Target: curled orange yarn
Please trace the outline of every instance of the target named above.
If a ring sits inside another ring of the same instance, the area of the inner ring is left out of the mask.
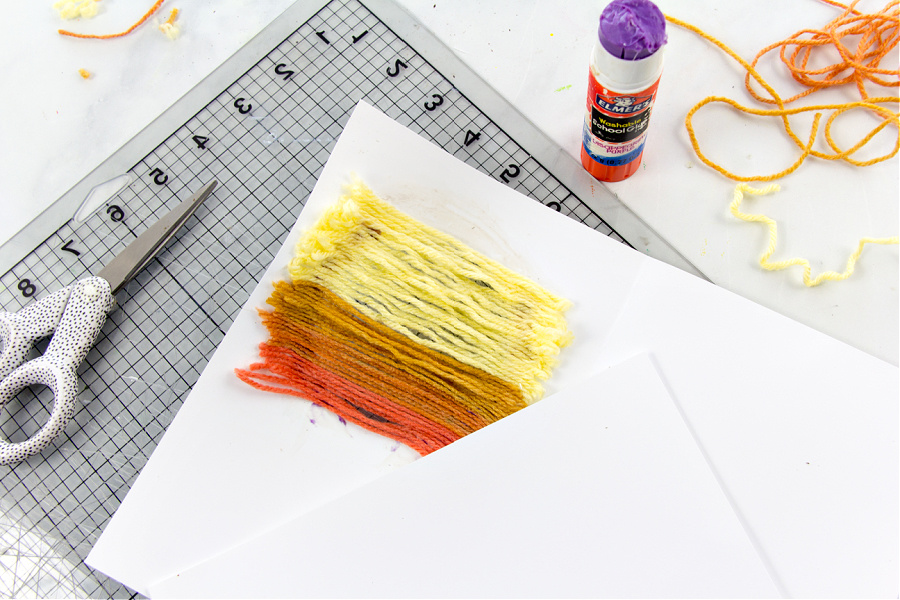
[[[899,69],[885,69],[880,67],[881,60],[898,44],[898,0],[890,1],[879,13],[863,14],[855,10],[858,0],[847,6],[831,0],[821,0],[827,3],[844,9],[843,13],[820,30],[804,29],[783,40],[761,50],[750,64],[755,68],[761,57],[778,48],[780,57],[796,82],[809,88],[782,101],[786,104],[826,88],[854,83],[864,101],[869,96],[864,84],[868,81],[886,87],[898,87],[900,75]],[[840,61],[819,69],[807,68],[814,49],[831,46],[840,54]],[[765,103],[776,104],[775,100],[761,96],[751,87],[749,71],[745,77],[745,84],[749,92],[758,100]],[[855,50],[851,50],[843,41],[850,36],[860,36]],[[892,81],[881,76],[892,76]]]
[[[142,18],[129,28],[126,31],[114,34],[97,35],[91,34],[80,34],[61,29],[57,32],[62,35],[83,39],[111,39],[121,37],[130,33],[146,21],[158,10],[165,0],[158,0]]]
[[[842,160],[857,166],[869,166],[895,157],[900,149],[900,113],[883,105],[897,103],[900,99],[895,96],[870,97],[864,86],[867,81],[887,87],[897,87],[900,70],[881,68],[880,62],[898,43],[898,24],[900,20],[900,0],[891,0],[879,13],[863,14],[855,9],[858,0],[848,6],[832,0],[821,0],[831,5],[842,8],[844,12],[821,30],[804,29],[786,39],[766,47],[749,63],[724,44],[696,27],[670,16],[666,17],[668,21],[695,33],[719,47],[746,69],[745,83],[750,94],[760,102],[777,106],[773,109],[761,109],[746,107],[729,98],[717,96],[707,97],[692,108],[685,117],[685,124],[694,150],[700,160],[718,172],[735,181],[772,181],[793,172],[810,156],[831,160]],[[748,114],[780,117],[786,132],[802,152],[794,163],[780,172],[763,176],[742,176],[727,170],[704,155],[701,150],[692,124],[693,116],[701,107],[713,102],[724,103]],[[763,55],[780,48],[780,56],[795,80],[809,89],[784,100],[755,69]],[[837,117],[849,111],[861,108],[870,111],[881,121],[849,148],[840,148],[830,131]],[[862,98],[854,102],[787,108],[787,104],[823,89],[854,82]],[[884,155],[868,160],[856,160],[852,156],[890,124],[898,128],[898,137],[893,149]],[[813,49],[833,44],[843,60],[822,69],[808,69]],[[815,112],[809,136],[804,140],[795,133],[789,120],[790,116],[807,112]],[[823,152],[813,148],[820,129],[823,111],[832,111],[824,123],[824,136],[832,152]],[[848,36],[860,36],[855,50],[851,50],[842,40]],[[766,97],[753,89],[751,78],[770,96]]]

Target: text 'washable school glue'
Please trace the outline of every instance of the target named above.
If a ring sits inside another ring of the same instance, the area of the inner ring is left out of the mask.
[[[584,168],[598,180],[609,182],[621,181],[635,173],[640,166],[652,110],[663,66],[663,47],[667,41],[664,16],[658,7],[649,0],[613,0],[601,13],[597,39],[591,58],[581,156]]]

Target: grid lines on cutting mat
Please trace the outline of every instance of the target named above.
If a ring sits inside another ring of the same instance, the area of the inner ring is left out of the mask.
[[[625,241],[477,107],[460,90],[357,0],[332,0],[223,90],[211,90],[209,103],[186,122],[173,124],[173,132],[129,171],[134,182],[83,223],[67,222],[0,278],[0,305],[14,311],[32,300],[101,269],[132,239],[197,187],[215,178],[220,185],[160,255],[119,294],[118,303],[79,372],[81,388],[75,419],[52,447],[3,474],[4,502],[20,517],[13,525],[21,543],[26,533],[39,533],[51,552],[22,551],[17,557],[13,583],[6,584],[7,572],[0,571],[0,597],[27,589],[48,596],[46,577],[52,572],[61,590],[77,590],[71,595],[133,597],[129,589],[87,568],[82,561],[135,479],[294,222],[356,103],[362,98],[403,125],[438,144],[459,159],[531,197],[619,241]],[[42,425],[50,395],[45,389],[23,393],[6,414],[1,433],[13,442],[25,439]],[[70,571],[48,569],[51,564],[72,564]]]

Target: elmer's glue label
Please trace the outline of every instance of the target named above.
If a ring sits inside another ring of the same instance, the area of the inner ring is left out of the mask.
[[[592,52],[581,155],[583,167],[598,180],[611,182],[624,180],[639,169],[662,69],[662,48],[666,42],[665,19],[661,11],[649,0],[614,0],[602,11],[597,41]]]

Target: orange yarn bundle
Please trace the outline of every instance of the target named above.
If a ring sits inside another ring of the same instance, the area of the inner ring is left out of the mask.
[[[275,310],[259,312],[271,338],[259,348],[265,362],[252,364],[249,369],[235,369],[240,379],[261,389],[309,397],[345,419],[403,442],[423,455],[526,406],[520,390],[490,374],[429,349],[368,318],[328,289],[306,280],[292,283],[278,282],[268,302]]]
[[[879,12],[872,14],[864,14],[854,9],[859,0],[847,6],[831,0],[821,0],[826,3],[844,9],[843,13],[820,30],[804,29],[783,40],[761,50],[750,64],[755,67],[762,57],[777,48],[781,59],[795,80],[808,89],[782,101],[786,104],[826,88],[851,83],[855,84],[863,100],[870,98],[865,86],[866,80],[885,87],[899,87],[900,69],[881,68],[881,62],[898,43],[898,0],[891,1]],[[812,69],[808,67],[814,49],[832,46],[840,55],[842,61],[817,69]],[[749,71],[745,78],[746,87],[756,99],[765,103],[776,104],[775,100],[762,97],[751,88]],[[843,41],[850,36],[860,36],[855,52]]]
[[[900,129],[894,148],[886,154],[867,160],[857,160],[852,156],[889,125],[900,128],[900,114],[883,105],[899,103],[896,96],[870,96],[865,86],[866,82],[888,87],[897,87],[900,70],[882,67],[881,62],[898,43],[898,25],[900,21],[900,1],[892,0],[879,12],[870,15],[855,10],[858,0],[848,6],[832,0],[821,0],[831,5],[844,9],[842,14],[820,30],[804,29],[785,39],[766,47],[749,63],[724,44],[696,27],[670,16],[666,17],[670,22],[700,35],[726,52],[746,69],[745,83],[750,95],[765,104],[776,105],[776,109],[758,109],[743,106],[730,98],[711,96],[701,101],[688,112],[685,122],[693,148],[703,162],[728,178],[738,181],[772,181],[793,172],[810,156],[831,160],[842,160],[857,166],[869,166],[895,157],[900,149]],[[761,176],[743,176],[729,171],[708,158],[701,152],[692,122],[693,116],[701,107],[713,102],[725,103],[747,114],[780,117],[787,134],[801,150],[801,154],[791,166],[777,173]],[[841,148],[832,136],[832,126],[839,115],[858,108],[866,109],[880,118],[879,123],[849,148]],[[780,56],[795,80],[809,88],[784,100],[756,69],[759,59],[778,48]],[[824,104],[788,109],[787,104],[825,89],[853,83],[862,97],[858,101],[836,104]],[[842,60],[825,67],[816,69],[809,68],[813,50],[834,46]],[[801,139],[792,128],[789,117],[806,112],[815,112],[810,133],[806,140]],[[824,133],[831,152],[824,152],[813,147],[818,136],[823,111],[832,111],[825,122]],[[752,87],[751,78],[769,94],[764,96]],[[860,36],[854,50],[844,40]]]

